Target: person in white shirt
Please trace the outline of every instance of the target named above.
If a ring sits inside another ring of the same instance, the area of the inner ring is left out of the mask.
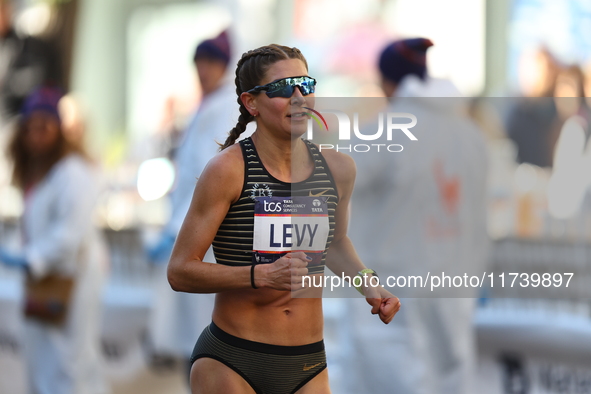
[[[211,319],[214,300],[213,295],[205,294],[195,295],[172,291],[166,277],[166,267],[176,238],[189,207],[197,180],[208,162],[219,150],[219,144],[226,140],[228,131],[233,128],[239,116],[234,88],[227,80],[227,67],[230,61],[231,55],[228,33],[224,31],[217,37],[203,41],[196,48],[193,58],[202,91],[202,100],[185,131],[175,156],[176,177],[174,188],[170,194],[171,214],[156,243],[148,248],[149,259],[158,266],[155,303],[149,327],[151,341],[156,354],[189,359],[196,339],[202,329]]]
[[[480,131],[467,117],[466,102],[450,81],[428,77],[425,52],[432,44],[429,39],[418,38],[392,42],[382,51],[379,62],[383,90],[390,99],[387,113],[409,113],[416,116],[417,122],[411,131],[418,141],[411,141],[403,134],[393,136],[392,144],[398,142],[405,147],[402,152],[371,155],[365,153],[354,156],[358,169],[358,179],[353,197],[350,234],[361,258],[379,273],[383,285],[387,276],[440,274],[457,275],[483,271],[487,247],[485,193],[487,169],[485,143]],[[363,300],[347,299],[348,313],[344,314],[342,326],[347,328],[348,341],[354,352],[345,363],[347,385],[351,393],[446,394],[471,394],[475,352],[474,333],[472,321],[476,292],[469,289],[455,295],[462,298],[441,298],[441,294],[422,294],[422,298],[400,299],[404,306],[389,326],[382,326],[356,318],[364,313]],[[389,288],[394,293],[402,297],[407,289]]]
[[[0,263],[25,269],[31,280],[39,280],[51,274],[74,278],[74,285],[65,321],[61,324],[53,324],[31,317],[27,318],[24,337],[30,394],[100,394],[108,392],[101,369],[100,348],[100,317],[102,285],[106,275],[107,254],[106,246],[92,220],[93,211],[100,189],[98,172],[81,148],[64,137],[57,106],[61,93],[59,89],[43,87],[33,92],[26,100],[8,153],[14,164],[13,180],[24,193],[25,207],[22,222],[24,244],[21,252],[8,250],[0,245]]]

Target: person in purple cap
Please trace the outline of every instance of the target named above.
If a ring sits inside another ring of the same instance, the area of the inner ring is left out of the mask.
[[[170,194],[171,214],[156,243],[147,249],[148,258],[158,266],[156,297],[149,330],[153,348],[157,355],[189,360],[193,347],[196,334],[210,321],[214,300],[213,294],[194,295],[172,291],[166,279],[166,264],[170,257],[173,245],[189,207],[196,183],[207,163],[219,150],[219,143],[226,139],[227,133],[235,124],[239,116],[234,89],[226,70],[232,56],[228,34],[225,30],[214,38],[205,40],[198,44],[194,52],[193,60],[202,91],[202,100],[185,131],[174,158],[176,171],[175,184]]]
[[[481,131],[467,117],[467,102],[450,81],[429,76],[426,55],[433,43],[423,37],[392,42],[381,51],[378,63],[383,91],[390,101],[385,112],[414,114],[417,123],[410,129],[417,140],[412,142],[403,133],[393,134],[392,143],[403,145],[404,151],[397,153],[353,156],[359,170],[353,202],[350,234],[362,259],[384,277],[408,278],[431,275],[482,275],[485,269],[487,245],[486,216],[486,148]],[[476,359],[472,318],[478,289],[463,288],[447,299],[441,292],[421,293],[411,285],[397,291],[408,297],[401,300],[405,306],[388,327],[381,327],[372,321],[361,321],[365,306],[356,299],[347,300],[348,311],[347,316],[349,340],[354,354],[345,364],[348,393],[453,394],[471,394],[477,392],[472,384]]]
[[[171,194],[172,212],[169,222],[165,228],[158,243],[149,250],[149,257],[154,261],[168,261],[174,240],[188,208],[196,180],[207,162],[219,149],[217,142],[224,140],[228,125],[236,120],[239,114],[234,111],[228,111],[227,107],[233,107],[235,100],[232,89],[225,81],[227,66],[230,60],[230,48],[227,32],[224,31],[214,38],[203,41],[196,48],[193,58],[201,88],[202,96],[202,101],[185,131],[175,157],[177,173],[174,190]]]
[[[227,66],[230,60],[230,46],[227,32],[224,31],[214,38],[205,40],[197,46],[193,57],[202,91],[204,97],[207,97],[221,87],[226,72]]]
[[[403,79],[408,76],[414,76],[424,81],[427,76],[426,52],[433,44],[431,40],[424,38],[415,38],[396,41],[386,46],[381,53],[379,60],[379,68],[381,76],[381,85],[384,92],[387,97],[393,97],[397,89],[400,85]]]
[[[51,274],[74,279],[74,284],[63,323],[50,323],[28,314],[25,323],[24,348],[29,380],[30,394],[101,394],[107,392],[101,371],[100,354],[100,298],[106,263],[106,250],[97,230],[92,224],[93,210],[99,191],[98,173],[81,146],[74,145],[65,138],[61,124],[58,103],[62,96],[61,90],[42,86],[26,98],[8,154],[13,162],[13,181],[22,190],[24,197],[24,212],[22,218],[23,245],[20,251],[10,250],[0,244],[0,262],[7,266],[22,269],[30,281],[39,281]]]

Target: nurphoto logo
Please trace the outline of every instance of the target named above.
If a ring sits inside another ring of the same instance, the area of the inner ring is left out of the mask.
[[[385,141],[392,141],[395,132],[402,132],[409,140],[414,141],[418,140],[414,134],[409,130],[417,125],[417,119],[415,115],[408,113],[385,113],[381,112],[378,114],[377,131],[374,133],[366,134],[362,133],[359,123],[359,113],[353,113],[353,123],[348,114],[342,111],[336,110],[322,110],[323,115],[318,111],[309,108],[305,108],[311,111],[307,126],[307,139],[313,140],[313,119],[323,129],[328,130],[328,125],[323,114],[329,114],[335,115],[338,123],[338,141],[351,141],[352,137],[352,131],[355,138],[362,141],[384,141],[384,130],[385,132]],[[338,151],[344,151],[364,153],[371,151],[375,151],[379,152],[384,151],[395,153],[403,151],[403,146],[399,144],[376,143],[348,144],[319,144],[319,149],[335,149]],[[364,132],[369,132],[365,128]]]

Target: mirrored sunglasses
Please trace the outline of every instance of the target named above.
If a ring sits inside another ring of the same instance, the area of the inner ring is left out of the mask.
[[[296,87],[299,87],[301,93],[305,96],[315,92],[316,79],[306,76],[299,76],[297,77],[291,77],[285,78],[263,85],[257,86],[247,91],[247,93],[258,93],[265,90],[267,96],[270,98],[278,97],[289,98],[293,95]]]

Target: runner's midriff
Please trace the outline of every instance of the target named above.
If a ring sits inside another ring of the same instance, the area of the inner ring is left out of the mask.
[[[229,291],[216,294],[216,302],[213,314],[213,321],[223,330],[235,336],[253,341],[284,346],[295,346],[307,344],[323,340],[323,326],[322,301],[321,297],[313,298],[293,298],[292,292],[261,288],[250,291]]]

